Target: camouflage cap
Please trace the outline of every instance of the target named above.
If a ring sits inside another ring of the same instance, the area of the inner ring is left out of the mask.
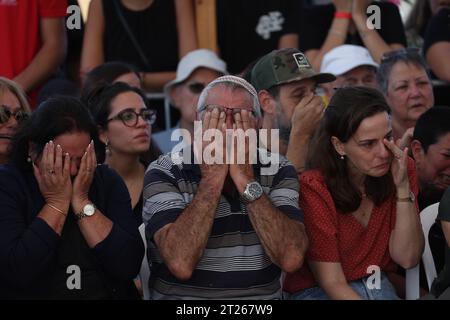
[[[321,83],[332,82],[337,78],[329,73],[318,73],[314,70],[304,54],[297,49],[291,48],[275,50],[260,58],[251,71],[251,82],[257,91],[266,90],[274,86],[278,85],[306,79],[311,79],[315,80],[317,84]]]

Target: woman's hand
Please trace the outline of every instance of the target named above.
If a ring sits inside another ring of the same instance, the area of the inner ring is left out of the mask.
[[[73,191],[71,201],[72,209],[76,212],[80,211],[83,206],[88,202],[89,202],[88,195],[91,184],[92,183],[95,171],[97,165],[93,141],[91,141],[87,148],[85,153],[82,158],[78,172],[74,180],[73,185]]]
[[[70,202],[72,194],[72,185],[70,177],[70,157],[67,152],[64,156],[62,153],[62,149],[60,145],[55,146],[52,140],[46,144],[42,153],[42,157],[37,166],[33,163],[34,174],[38,183],[40,191],[47,203],[56,207],[63,211],[67,212]]]
[[[394,184],[396,185],[397,189],[402,188],[409,188],[409,182],[407,172],[408,148],[406,148],[402,151],[394,142],[393,140],[384,139],[383,141],[387,148],[392,153],[394,157],[392,161],[391,168],[392,175],[394,180]]]

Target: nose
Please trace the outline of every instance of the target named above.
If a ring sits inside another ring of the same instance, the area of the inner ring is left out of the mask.
[[[421,94],[420,90],[416,84],[414,82],[412,85],[411,83],[410,92],[410,96],[413,97],[419,97]]]
[[[78,171],[78,166],[76,162],[72,161],[70,164],[70,173],[71,177],[75,177],[77,175]]]
[[[151,125],[150,124],[148,121],[144,120],[145,119],[141,116],[139,116],[138,115],[137,122],[136,126],[139,127],[144,127],[142,126],[146,127]]]
[[[389,158],[391,155],[390,151],[387,148],[383,142],[384,141],[380,141],[380,142],[378,146],[378,157],[385,159]]]

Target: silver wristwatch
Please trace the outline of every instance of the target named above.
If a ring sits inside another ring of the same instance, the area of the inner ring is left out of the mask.
[[[258,182],[254,181],[247,184],[243,193],[242,198],[245,203],[250,203],[256,200],[262,196],[263,192],[262,186],[258,183]]]
[[[75,213],[75,216],[76,220],[80,220],[85,217],[88,217],[93,216],[96,210],[96,208],[94,204],[92,203],[87,203],[83,208],[81,212],[77,213]]]

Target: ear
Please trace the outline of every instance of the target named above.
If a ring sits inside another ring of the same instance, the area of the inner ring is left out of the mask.
[[[98,126],[98,128],[99,140],[104,144],[106,144],[108,140],[109,141],[107,133],[107,130],[104,129],[100,126]]]
[[[262,90],[258,92],[258,97],[260,104],[262,111],[263,109],[264,114],[275,115],[276,113],[276,103],[275,99],[271,96],[267,90]]]
[[[346,154],[345,150],[344,145],[337,137],[333,136],[331,138],[331,142],[337,153],[341,156],[347,155]]]
[[[422,146],[420,141],[416,140],[413,140],[411,143],[411,150],[413,157],[417,164],[421,164],[420,163],[424,155],[424,150]]]

